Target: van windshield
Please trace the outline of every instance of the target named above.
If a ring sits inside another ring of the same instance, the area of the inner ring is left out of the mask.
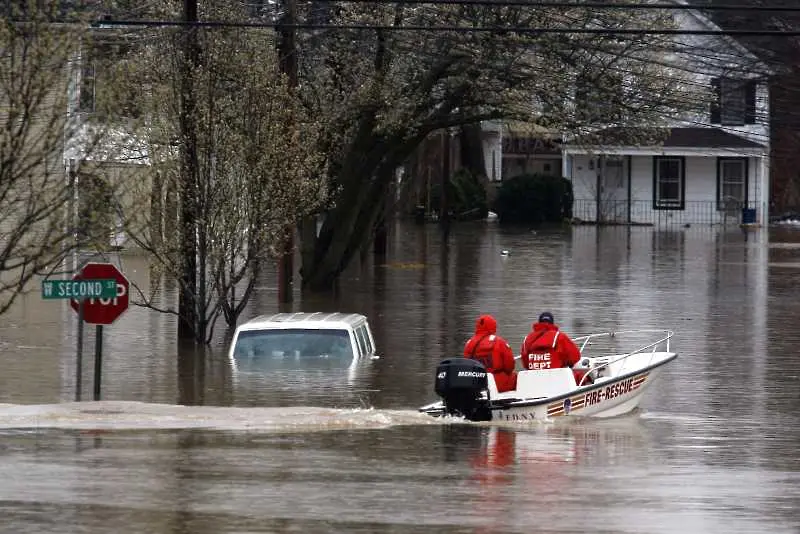
[[[241,331],[237,338],[234,353],[234,358],[265,358],[269,359],[302,358],[352,358],[353,354],[348,330],[318,329],[269,329],[266,330]]]

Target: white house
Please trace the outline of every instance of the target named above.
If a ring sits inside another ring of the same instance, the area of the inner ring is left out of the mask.
[[[659,143],[588,144],[567,138],[563,145],[562,173],[572,181],[574,197],[573,216],[584,221],[653,224],[657,226],[725,223],[729,221],[765,224],[768,219],[769,177],[769,97],[765,76],[768,72],[755,56],[733,39],[719,35],[681,35],[674,38],[689,52],[665,58],[665,62],[680,62],[691,75],[694,83],[713,90],[716,97],[704,114],[690,116],[663,129]],[[696,30],[720,30],[698,12],[685,10],[674,15],[681,29]],[[602,133],[621,134],[619,138],[634,139],[638,136],[634,128],[608,128]]]

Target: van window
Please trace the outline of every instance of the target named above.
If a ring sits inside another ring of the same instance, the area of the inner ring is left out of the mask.
[[[364,328],[363,325],[357,328],[356,328],[355,332],[359,347],[361,355],[365,355],[369,354],[367,342],[365,338]]]
[[[236,339],[233,353],[236,358],[282,359],[287,357],[306,358],[335,357],[348,358],[353,358],[352,351],[349,340],[349,332],[344,330],[296,329],[269,329],[261,330],[241,331]]]
[[[375,349],[371,333],[367,325],[364,325],[363,330],[364,328],[364,334],[370,356],[375,353]]]

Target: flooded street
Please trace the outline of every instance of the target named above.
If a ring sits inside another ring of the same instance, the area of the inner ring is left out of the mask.
[[[355,311],[368,315],[381,358],[348,368],[309,371],[231,366],[222,337],[201,357],[177,348],[174,317],[134,307],[104,332],[103,402],[74,404],[76,315],[67,304],[29,295],[0,321],[0,532],[17,534],[50,532],[101,533],[388,532],[400,534],[422,532],[781,533],[800,532],[800,418],[798,414],[800,374],[800,230],[774,229],[745,233],[737,228],[696,227],[675,229],[570,227],[556,230],[512,230],[485,223],[455,225],[446,246],[437,227],[400,224],[392,230],[388,263],[355,265],[343,280],[340,295],[295,300],[285,311]],[[673,347],[679,354],[650,388],[639,413],[611,420],[531,425],[447,423],[416,413],[416,408],[433,400],[433,370],[440,359],[460,353],[479,313],[492,313],[516,353],[534,318],[543,310],[552,311],[558,324],[572,336],[604,331],[651,328],[674,329]],[[273,272],[258,290],[243,319],[278,311]],[[147,263],[134,255],[114,258],[132,282],[145,289],[152,284]],[[83,399],[91,398],[94,327],[88,327],[84,349]]]

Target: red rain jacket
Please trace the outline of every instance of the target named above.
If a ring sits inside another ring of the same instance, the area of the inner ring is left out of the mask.
[[[490,315],[483,315],[476,320],[475,335],[465,344],[464,357],[479,360],[487,370],[493,374],[499,393],[516,389],[516,376],[514,356],[509,344],[501,337],[496,335],[497,327],[496,320]]]
[[[532,325],[532,331],[527,335],[522,344],[521,351],[522,367],[527,370],[536,370],[568,367],[572,367],[580,361],[581,356],[580,351],[573,341],[565,333],[560,331],[557,325],[547,322],[537,322]],[[576,382],[579,382],[585,371],[581,370],[573,370]]]

